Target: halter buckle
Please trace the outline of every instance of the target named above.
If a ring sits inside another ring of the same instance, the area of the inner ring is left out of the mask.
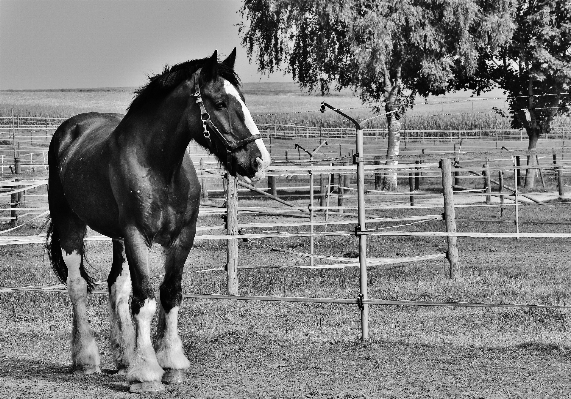
[[[210,132],[209,132],[205,123],[203,123],[203,129],[204,129],[203,133],[204,137],[208,140],[210,140]]]

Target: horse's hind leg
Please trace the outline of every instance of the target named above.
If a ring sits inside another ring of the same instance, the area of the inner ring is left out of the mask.
[[[100,372],[99,366],[100,362],[98,350],[94,336],[89,324],[86,310],[86,304],[88,292],[87,287],[87,282],[82,274],[83,264],[83,240],[85,233],[85,225],[78,220],[69,220],[65,226],[60,225],[59,232],[66,231],[65,237],[60,235],[60,243],[62,250],[62,256],[67,268],[67,288],[69,293],[73,308],[72,345],[72,363],[75,371],[88,374]]]
[[[163,378],[163,382],[168,383],[180,383],[183,379],[183,370],[190,368],[190,362],[184,353],[184,349],[178,331],[178,313],[182,300],[182,285],[183,267],[188,255],[194,234],[192,233],[190,244],[185,246],[173,245],[166,251],[165,264],[165,276],[160,288],[160,298],[159,319],[157,329],[157,341],[156,350],[158,362],[165,371]]]
[[[129,268],[125,256],[124,244],[122,240],[113,240],[113,259],[112,268],[108,278],[109,301],[110,313],[110,337],[112,349],[117,369],[120,374],[125,373],[129,366],[133,358],[135,342],[135,334],[131,314],[129,307],[129,299],[131,291],[131,282]]]

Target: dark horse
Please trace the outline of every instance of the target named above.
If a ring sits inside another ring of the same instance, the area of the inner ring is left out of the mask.
[[[84,268],[84,240],[87,226],[113,240],[113,258],[108,283],[111,318],[110,337],[118,372],[125,372],[132,391],[162,390],[162,383],[180,382],[190,363],[184,353],[177,325],[177,315],[182,299],[181,283],[184,265],[194,240],[199,206],[200,185],[192,162],[185,149],[192,139],[213,153],[231,174],[254,180],[262,178],[271,160],[239,89],[239,80],[234,70],[235,49],[226,60],[218,63],[216,50],[211,57],[178,64],[149,79],[149,83],[138,91],[126,115],[91,113],[78,115],[67,120],[56,131],[49,147],[49,208],[51,217],[47,245],[52,265],[61,280],[66,283],[73,307],[72,358],[74,370],[85,373],[99,372],[99,354],[86,312],[86,298],[94,283]],[[150,333],[156,304],[150,280],[149,248],[155,242],[164,248],[164,279],[160,287],[159,321],[155,347],[153,348]]]

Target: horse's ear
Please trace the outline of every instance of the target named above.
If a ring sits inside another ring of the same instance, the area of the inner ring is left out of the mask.
[[[205,81],[209,81],[217,77],[218,75],[218,59],[217,50],[215,50],[212,55],[206,62],[202,69],[204,75]]]
[[[236,58],[236,47],[232,50],[231,54],[221,63],[232,69],[234,69],[235,62]]]

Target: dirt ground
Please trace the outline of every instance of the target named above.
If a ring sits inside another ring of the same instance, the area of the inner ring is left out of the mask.
[[[524,344],[501,348],[488,348],[451,345],[444,343],[431,345],[379,339],[363,344],[357,341],[332,341],[311,337],[295,340],[254,332],[241,331],[214,335],[207,340],[186,336],[185,349],[193,363],[184,384],[169,387],[162,393],[142,396],[162,398],[458,398],[566,398],[571,391],[569,348],[546,344]],[[10,356],[2,355],[2,370],[0,374],[0,396],[8,398],[112,398],[133,397],[122,377],[111,374],[106,369],[101,375],[81,376],[69,372],[66,335],[37,333],[18,336],[22,340],[16,348],[12,347]]]

